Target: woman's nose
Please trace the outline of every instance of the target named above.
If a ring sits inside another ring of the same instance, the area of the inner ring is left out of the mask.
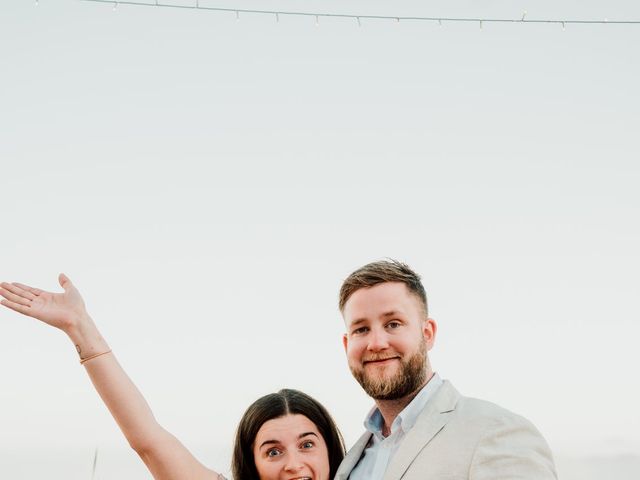
[[[293,452],[287,456],[287,460],[285,466],[285,471],[292,472],[297,472],[303,468],[303,464],[301,456],[298,452]]]

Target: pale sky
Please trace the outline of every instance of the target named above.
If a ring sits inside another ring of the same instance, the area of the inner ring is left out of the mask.
[[[329,407],[350,445],[358,437],[371,402],[348,373],[341,342],[344,327],[336,304],[341,280],[362,264],[390,256],[405,261],[423,276],[432,315],[440,326],[431,364],[464,394],[491,400],[534,421],[558,457],[637,458],[640,447],[638,364],[640,268],[640,172],[637,133],[640,122],[640,26],[497,24],[424,24],[323,19],[316,28],[313,18],[250,16],[201,11],[100,4],[67,0],[4,0],[0,6],[0,108],[1,278],[55,290],[57,273],[65,271],[83,292],[89,310],[124,366],[145,395],[159,420],[211,467],[227,472],[234,429],[244,409],[257,397],[286,386],[310,393]],[[99,478],[149,478],[89,384],[70,341],[62,333],[3,309],[0,313],[0,475],[8,470],[12,479],[34,479],[44,469],[49,479],[87,479],[95,447],[101,448]],[[637,2],[406,1],[208,2],[211,6],[398,15],[516,17],[563,19],[640,19]]]

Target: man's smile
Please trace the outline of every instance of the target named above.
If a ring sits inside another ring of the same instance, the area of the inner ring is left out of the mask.
[[[394,357],[389,357],[377,359],[364,360],[362,365],[384,365],[392,363],[395,360],[399,360],[401,359],[397,356],[392,356]]]

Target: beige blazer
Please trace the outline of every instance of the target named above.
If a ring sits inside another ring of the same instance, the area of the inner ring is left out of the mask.
[[[428,403],[390,461],[383,480],[557,480],[551,452],[543,437],[529,421],[489,402],[461,396],[449,382],[445,381]],[[371,432],[366,432],[349,451],[338,470],[335,480],[346,480],[362,455],[371,437]]]

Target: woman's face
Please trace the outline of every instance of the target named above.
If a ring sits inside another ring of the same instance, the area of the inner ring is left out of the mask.
[[[253,449],[256,467],[261,480],[329,480],[330,467],[327,446],[316,425],[305,416],[300,414],[289,414],[265,422],[257,433]]]

